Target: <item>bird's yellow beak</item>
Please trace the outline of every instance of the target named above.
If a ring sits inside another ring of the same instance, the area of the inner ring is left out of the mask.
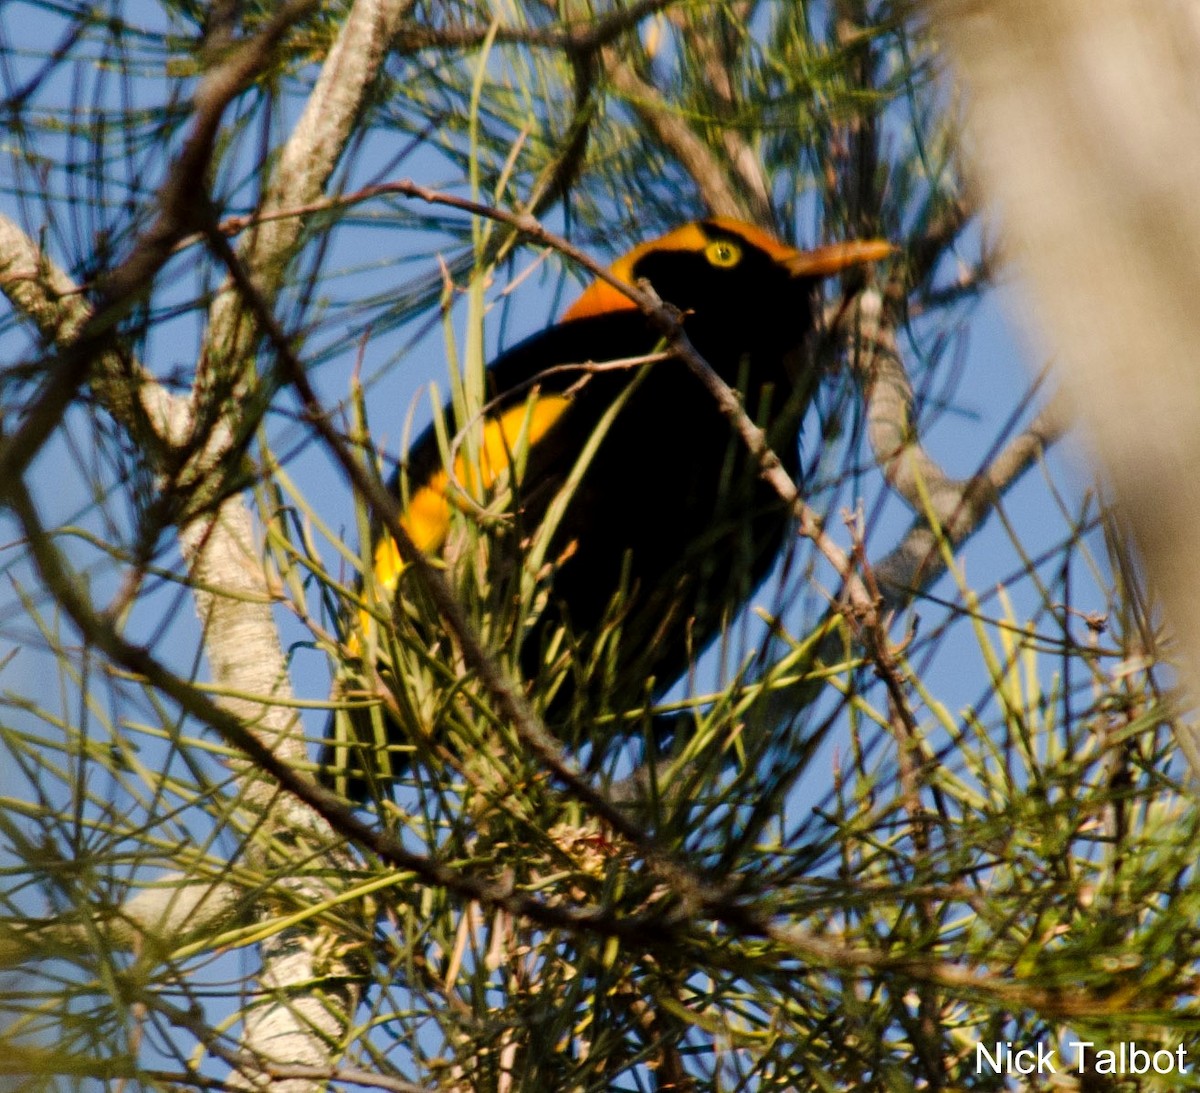
[[[872,240],[837,242],[825,245],[808,251],[796,252],[780,259],[779,263],[796,277],[819,278],[828,277],[853,267],[884,259],[895,253],[898,248],[885,240]]]

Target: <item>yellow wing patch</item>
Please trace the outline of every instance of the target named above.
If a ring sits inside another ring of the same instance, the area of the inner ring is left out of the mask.
[[[478,500],[513,466],[517,456],[540,441],[570,405],[569,399],[561,395],[544,395],[535,397],[486,420],[476,465],[471,468],[465,454],[460,452],[453,463],[457,487]],[[461,504],[452,499],[450,478],[445,469],[440,469],[412,493],[400,519],[401,525],[419,549],[426,553],[435,553],[444,545],[450,528],[453,504]],[[380,586],[390,597],[405,567],[393,538],[385,535],[376,546],[374,553],[374,573]],[[363,610],[360,620],[364,628],[370,624],[370,614]]]

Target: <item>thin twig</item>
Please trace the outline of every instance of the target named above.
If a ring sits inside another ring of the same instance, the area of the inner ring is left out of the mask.
[[[569,54],[592,53],[634,28],[641,20],[670,6],[680,0],[639,0],[626,8],[597,20],[571,22],[553,28],[471,26],[438,28],[413,25],[403,28],[396,37],[396,49],[402,53],[428,48],[470,48],[480,45],[491,36],[497,42],[534,46],[561,50]]]

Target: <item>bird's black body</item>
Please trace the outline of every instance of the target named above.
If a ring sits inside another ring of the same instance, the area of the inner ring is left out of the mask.
[[[609,611],[614,593],[624,583],[619,679],[625,677],[624,664],[637,665],[641,677],[626,680],[629,701],[644,697],[651,677],[655,693],[672,683],[714,634],[724,613],[744,602],[769,569],[784,536],[789,516],[782,501],[757,475],[744,448],[711,396],[681,360],[669,359],[637,369],[592,374],[573,397],[571,407],[531,452],[521,492],[533,505],[550,499],[549,482],[559,484],[607,408],[630,383],[638,385],[605,432],[600,448],[574,494],[550,549],[551,556],[568,555],[555,574],[548,622],[565,622],[576,637],[594,633]],[[743,354],[736,331],[726,320],[706,321],[699,301],[680,300],[677,306],[695,312],[684,322],[690,341],[724,380],[745,392],[747,412],[761,423],[769,416],[773,441],[790,475],[797,471],[801,400],[792,398],[783,364],[787,331],[771,331],[774,343]],[[637,311],[626,311],[568,321],[521,344],[498,360],[492,374],[499,392],[526,380],[547,362],[612,361],[650,353],[662,338],[657,328]],[[807,292],[795,292],[785,313],[801,336],[809,327]],[[524,658],[528,669],[537,658],[532,640]],[[555,385],[568,386],[580,378],[567,373]],[[742,316],[762,314],[747,301]],[[541,513],[526,512],[526,523],[535,525]],[[659,294],[675,304],[667,286]]]
[[[545,712],[549,726],[569,738],[588,735],[588,717],[637,705],[671,686],[765,577],[789,529],[789,508],[760,477],[758,468],[711,395],[680,359],[586,374],[557,366],[622,360],[652,353],[662,340],[660,330],[609,285],[597,282],[560,322],[503,353],[488,369],[489,412],[493,421],[536,396],[557,398],[557,416],[531,443],[515,494],[521,527],[536,529],[610,406],[625,397],[567,504],[545,557],[555,561],[547,606],[521,643],[521,666],[528,679],[538,675],[547,641],[564,624],[578,663]],[[821,276],[880,253],[843,255],[822,264],[749,227],[726,221],[707,221],[638,248],[613,268],[627,283],[646,278],[660,297],[684,313],[684,328],[693,346],[722,378],[741,393],[747,414],[761,426],[790,476],[799,473],[799,427],[812,385],[800,352],[811,325],[812,290]],[[393,486],[406,499],[437,485],[443,459],[432,427],[414,445]],[[590,642],[608,623],[619,623],[619,644],[606,650],[605,671],[589,678]]]

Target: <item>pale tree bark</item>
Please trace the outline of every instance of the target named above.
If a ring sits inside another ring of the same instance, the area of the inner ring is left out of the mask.
[[[273,599],[251,515],[240,493],[212,505],[201,502],[179,528],[179,542],[192,581],[213,683],[224,693],[246,696],[222,700],[279,758],[293,765],[307,758],[298,720],[288,703],[292,693],[272,611]],[[229,286],[215,300],[197,385],[189,397],[172,395],[136,362],[121,359],[98,338],[87,377],[96,398],[143,445],[149,465],[161,467],[167,454],[189,444],[191,459],[163,488],[194,489],[201,493],[234,451],[242,402],[228,395],[251,387],[258,328],[237,292]],[[320,994],[304,988],[333,974],[335,982],[351,982],[333,940],[307,925],[273,934],[262,945],[264,1002],[247,1012],[241,1053],[218,1052],[237,1067],[240,1084],[300,1091],[323,1086],[327,1073],[302,1069],[326,1067],[353,1014],[357,988],[326,986]],[[358,0],[348,16],[266,192],[265,211],[308,203],[321,195],[349,139],[408,0]],[[266,66],[287,23],[236,51],[234,63],[224,63],[203,81],[196,97],[192,143],[200,149],[172,164],[161,192],[159,222],[122,267],[139,275],[132,291],[142,291],[193,225],[174,211],[171,196],[197,185],[227,102]],[[14,222],[0,217],[0,288],[62,353],[66,364],[88,334],[93,312],[76,286]],[[132,900],[108,939],[116,946],[169,944],[173,938],[218,926],[241,908],[240,894],[229,885],[201,883],[180,875]],[[283,863],[268,859],[270,845],[293,847],[302,861],[335,839],[322,817],[266,779],[247,762],[238,766],[243,802],[257,818],[261,863],[277,872]],[[273,300],[301,241],[299,218],[273,220],[247,238],[240,254],[262,295]],[[284,881],[292,900],[310,906],[336,894],[327,882],[306,877]],[[204,398],[222,386],[226,394],[216,415]],[[10,444],[18,468],[32,456]],[[300,0],[288,14],[292,21],[308,8]],[[68,400],[62,395],[49,409],[61,414]],[[44,435],[58,422],[47,410]],[[293,1068],[281,1082],[274,1068]]]
[[[267,185],[263,213],[310,203],[321,195],[349,139],[391,40],[411,0],[357,0],[324,64],[304,111],[281,153],[276,171]],[[357,992],[347,987],[330,1007],[318,993],[304,992],[304,985],[336,972],[327,955],[335,941],[305,926],[273,935],[263,946],[262,986],[274,999],[247,1014],[243,1044],[250,1055],[272,1063],[319,1065],[329,1061],[331,1047],[341,1039],[356,1006]],[[250,308],[229,283],[211,306],[205,359],[211,368],[228,369],[233,400],[252,383],[252,353],[260,331]],[[226,657],[225,670],[234,676],[247,668],[245,649],[266,648],[270,654],[263,663],[285,664],[273,623],[254,636],[239,634],[248,603],[236,596],[224,601],[213,598],[207,618],[209,660],[218,676],[217,657]],[[300,218],[270,219],[244,239],[239,255],[260,294],[273,299],[301,242]],[[246,571],[247,558],[254,560],[245,519],[228,539],[222,564],[226,580]],[[290,711],[278,705],[272,709],[287,725],[271,745],[278,756],[304,761],[306,754],[298,723]],[[293,797],[279,797],[274,807],[284,809],[283,827],[299,831],[310,826],[327,837],[328,825]],[[311,904],[334,894],[326,882],[305,877],[285,882],[299,901]],[[181,538],[193,573],[206,569],[211,548],[202,536]],[[295,1077],[275,1084],[298,1092],[322,1085],[319,1079]],[[219,642],[210,637],[218,609],[230,615]],[[264,693],[253,689],[273,682],[261,678],[244,682],[248,693]],[[261,582],[261,564],[252,567]]]
[[[1119,0],[938,0],[931,8],[967,88],[968,113],[980,180],[1003,214],[1013,259],[1028,276],[1027,299],[1046,343],[1061,366],[1062,383],[1136,542],[1177,642],[1171,651],[1191,695],[1200,694],[1200,380],[1194,359],[1200,341],[1200,36],[1200,9],[1193,3]],[[1179,745],[1200,776],[1200,733],[1189,724],[1176,729]]]
[[[310,204],[321,196],[344,149],[388,48],[413,0],[357,0],[331,50],[294,130],[282,149],[274,173],[265,188],[261,223],[244,237],[237,251],[260,291],[271,300],[280,287],[282,277],[301,240],[302,219],[298,217],[271,218],[272,213]],[[229,282],[211,305],[208,338],[209,358],[249,367],[246,357],[258,336],[257,326]]]

